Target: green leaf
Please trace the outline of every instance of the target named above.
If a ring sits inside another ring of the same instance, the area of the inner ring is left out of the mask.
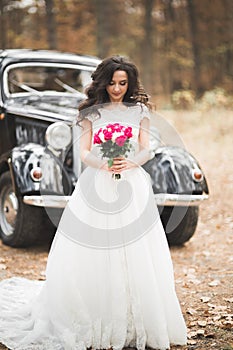
[[[109,158],[111,159],[108,159],[108,167],[112,167],[113,163],[113,159]]]

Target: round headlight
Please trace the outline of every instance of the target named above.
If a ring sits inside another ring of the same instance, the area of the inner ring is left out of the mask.
[[[71,134],[71,130],[69,126],[63,122],[55,122],[48,127],[46,131],[45,137],[48,144],[50,146],[56,150],[65,149],[70,143],[72,138]]]

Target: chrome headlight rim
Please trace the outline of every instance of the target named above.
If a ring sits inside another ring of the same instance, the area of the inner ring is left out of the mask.
[[[66,149],[71,142],[72,141],[72,137],[71,128],[66,123],[62,122],[55,122],[51,124],[50,124],[47,129],[45,134],[45,138],[47,145],[51,147],[55,150],[57,151]]]

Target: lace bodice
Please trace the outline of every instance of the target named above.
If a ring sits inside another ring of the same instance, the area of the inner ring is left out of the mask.
[[[139,133],[140,123],[143,118],[147,118],[150,119],[150,114],[148,109],[145,105],[138,104],[131,106],[116,106],[112,105],[108,108],[99,108],[99,114],[91,114],[87,116],[87,119],[91,121],[93,129],[93,134],[101,128],[110,123],[115,123],[117,122],[123,125],[131,126],[133,130],[133,136],[132,141],[137,143]]]

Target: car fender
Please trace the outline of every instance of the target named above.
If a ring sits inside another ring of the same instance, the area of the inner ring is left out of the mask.
[[[16,193],[21,195],[38,193],[45,194],[64,194],[64,179],[65,177],[66,189],[68,186],[68,193],[70,190],[70,184],[69,177],[64,169],[63,164],[45,147],[41,145],[33,143],[28,143],[30,144],[18,146],[12,149],[8,157],[8,161],[12,176],[13,183]],[[42,168],[42,180],[38,181],[32,180],[31,171],[35,168]]]
[[[17,194],[22,194],[33,192],[38,192],[40,189],[40,183],[37,181],[33,181],[33,180],[30,174],[32,169],[40,166],[41,159],[44,153],[44,147],[37,144],[30,143],[28,144],[15,147],[10,151],[8,157],[8,161],[10,169],[15,190]]]
[[[187,151],[181,147],[171,146],[164,146],[157,149],[153,158],[143,165],[143,168],[150,174],[153,190],[155,194],[160,193],[185,194],[202,194],[204,191],[207,195],[209,193],[206,179],[202,170],[196,159]],[[200,181],[195,181],[192,175],[193,169],[200,169],[203,174],[203,179]]]

